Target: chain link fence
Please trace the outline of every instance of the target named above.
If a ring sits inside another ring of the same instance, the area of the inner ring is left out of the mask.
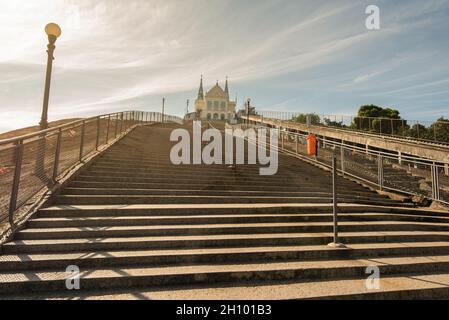
[[[65,173],[88,157],[126,134],[136,126],[150,123],[171,122],[182,124],[183,120],[179,117],[153,112],[129,111],[105,115],[77,121],[46,130],[11,139],[0,141],[0,226],[2,230],[14,224],[20,217],[20,207],[33,201],[32,197],[42,190],[49,189],[56,185],[58,181]]]

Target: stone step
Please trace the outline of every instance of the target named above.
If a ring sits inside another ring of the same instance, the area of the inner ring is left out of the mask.
[[[242,196],[238,197],[230,196],[176,196],[154,195],[149,196],[141,195],[136,196],[128,195],[129,196],[121,195],[54,195],[54,204],[71,205],[86,205],[93,204],[97,205],[102,204],[170,204],[174,203],[181,204],[200,204],[205,203],[226,204],[235,203],[239,204],[250,203],[332,203],[332,197],[281,197],[259,196]],[[353,203],[398,206],[406,205],[390,199],[371,199],[367,200],[350,197],[339,196],[338,201],[342,203]]]
[[[259,176],[251,178],[238,176],[234,177],[218,178],[204,176],[198,177],[198,175],[186,175],[171,178],[162,176],[145,176],[137,177],[117,176],[113,175],[109,176],[93,176],[84,174],[77,177],[76,181],[114,182],[150,183],[168,183],[177,184],[173,182],[175,181],[178,183],[192,183],[192,185],[202,185],[206,187],[209,185],[235,184],[244,185],[251,185],[258,184],[266,186],[276,186],[280,184],[288,186],[302,186],[305,188],[309,185],[313,186],[328,185],[332,182],[328,179],[318,179],[313,181],[300,177],[293,177],[287,180],[274,177],[265,177]],[[356,188],[357,184],[343,179],[339,179],[338,186],[340,188]]]
[[[89,268],[133,266],[158,266],[198,264],[249,263],[263,262],[264,263],[286,261],[310,261],[332,259],[366,259],[370,258],[412,256],[428,256],[447,255],[449,247],[449,242],[423,242],[405,244],[398,243],[384,244],[356,244],[344,249],[334,249],[327,246],[292,246],[221,248],[196,249],[158,250],[85,252],[34,254],[29,254],[25,260],[21,255],[4,255],[0,257],[0,271],[35,270],[62,270],[70,265],[75,265],[81,268]]]
[[[308,215],[325,214],[332,214],[333,206],[329,204],[217,204],[199,204],[191,205],[187,204],[179,205],[141,205],[72,205],[70,206],[58,205],[38,210],[38,217],[104,217],[106,211],[108,216],[168,216],[207,215],[256,214],[260,215],[267,214],[304,214]],[[440,219],[435,221],[448,221],[449,217],[449,213],[442,211],[438,211],[412,208],[349,204],[339,204],[338,209],[339,214],[347,213],[358,214],[386,214],[386,217],[390,217],[390,214],[410,216]]]
[[[368,267],[377,266],[383,276],[435,273],[444,273],[449,272],[449,256],[427,256],[425,257],[412,257],[379,258],[374,261],[369,259],[349,260],[334,260],[274,263],[260,264],[233,264],[215,265],[199,264],[184,266],[133,268],[118,268],[87,269],[81,270],[80,281],[83,290],[91,290],[119,288],[140,288],[150,286],[164,286],[220,283],[235,284],[250,283],[254,281],[261,283],[271,281],[319,281],[337,279],[366,279],[366,271]],[[68,275],[64,269],[58,272],[50,271],[0,272],[0,293],[7,294],[22,292],[66,291],[66,280]]]
[[[161,249],[192,248],[216,248],[250,246],[259,247],[268,246],[324,245],[333,241],[333,233],[291,233],[287,234],[267,234],[235,235],[214,235],[157,237],[95,238],[31,240],[15,240],[3,245],[3,253],[7,254],[44,253],[54,252],[87,251]],[[411,242],[449,242],[449,232],[431,232],[421,231],[417,232],[397,231],[379,232],[341,233],[340,240],[346,244],[376,243]]]
[[[277,174],[273,176],[260,176],[259,173],[245,172],[234,172],[232,171],[220,173],[210,173],[206,171],[192,172],[188,170],[176,172],[170,169],[165,170],[165,172],[152,173],[145,172],[138,170],[132,173],[125,172],[116,170],[117,171],[100,171],[91,169],[83,173],[84,176],[97,177],[108,177],[112,176],[115,177],[138,178],[154,178],[177,179],[189,179],[198,175],[209,176],[215,180],[221,180],[225,181],[227,180],[244,179],[273,182],[274,181],[278,181],[282,179],[287,179],[295,181],[311,181],[301,177],[301,174],[296,175],[288,174]],[[330,181],[331,177],[329,176],[324,176],[320,179]],[[341,183],[346,182],[342,179]]]
[[[81,299],[86,300],[175,300],[179,301],[186,300],[221,300],[225,301],[254,300],[315,300],[319,299],[340,300],[359,300],[363,299],[378,300],[437,300],[446,299],[449,295],[449,277],[447,273],[438,273],[434,274],[410,274],[402,276],[382,276],[379,289],[368,289],[366,285],[366,277],[361,277],[354,279],[328,280],[309,282],[296,281],[282,282],[273,282],[269,284],[260,283],[256,281],[242,284],[221,284],[217,286],[204,284],[183,286],[153,286],[140,288],[137,295],[135,289],[125,288],[117,289],[112,292],[108,290],[79,291],[75,293],[66,291],[57,293],[46,293],[45,296],[53,300]],[[35,299],[42,296],[29,294],[24,296],[16,296],[12,295],[7,298],[15,299]]]
[[[153,195],[182,196],[190,195],[203,196],[232,196],[236,197],[256,195],[276,197],[293,197],[297,196],[304,197],[332,197],[332,191],[325,192],[323,191],[317,192],[310,192],[301,191],[293,192],[277,191],[273,190],[257,191],[219,190],[208,190],[194,189],[188,190],[166,189],[134,189],[128,188],[124,189],[120,188],[79,188],[67,187],[60,194],[67,195],[147,195]],[[389,199],[388,196],[382,195],[378,195],[372,192],[366,191],[358,191],[355,195],[353,191],[347,190],[343,190],[337,193],[340,196],[351,196],[358,199],[363,199],[367,200],[375,198],[380,198]]]
[[[76,180],[70,183],[70,187],[77,188],[121,188],[144,189],[177,189],[188,190],[196,188],[211,190],[250,191],[262,191],[267,190],[284,191],[297,192],[301,190],[312,192],[317,192],[331,190],[331,186],[327,185],[324,186],[316,184],[310,184],[285,185],[281,186],[273,185],[268,186],[266,185],[256,185],[249,183],[245,184],[241,183],[230,183],[213,185],[213,184],[206,185],[202,183],[195,183],[196,181],[172,184],[166,181],[163,183],[145,183],[123,182],[110,182],[84,181]],[[353,190],[370,193],[369,189],[361,187],[357,188]],[[345,187],[343,190],[352,190],[353,186],[350,188]],[[372,194],[377,194],[373,192]]]
[[[234,218],[229,220],[217,218],[188,220],[184,218],[169,221],[150,219],[143,217],[116,217],[67,219],[63,218],[43,219],[35,219],[28,222],[28,229],[18,232],[15,239],[20,240],[91,238],[126,237],[171,236],[215,235],[236,234],[266,234],[289,233],[333,233],[333,222],[331,216],[318,216],[322,218],[327,218],[325,222],[295,222],[296,220],[303,221],[307,219],[295,219],[291,218],[285,219],[272,219],[276,221],[264,222],[271,219],[254,219]],[[367,221],[361,222],[341,217],[339,224],[339,231],[347,233],[395,231],[449,231],[449,225],[440,223],[423,223],[403,221]]]
[[[169,171],[173,173],[183,173],[188,172],[195,173],[223,175],[224,174],[254,174],[259,175],[260,166],[254,167],[249,167],[245,165],[236,165],[231,168],[227,165],[219,166],[204,166],[190,165],[168,166],[158,167],[150,165],[146,166],[128,166],[121,164],[102,165],[101,163],[96,163],[89,167],[89,170],[100,172],[114,173],[117,171],[125,173],[133,173],[140,172],[150,174],[154,174],[165,173]],[[292,171],[281,167],[278,171],[277,176],[283,175],[288,176],[292,176]],[[296,175],[307,174],[307,169],[299,167],[298,169],[295,168],[294,172]]]

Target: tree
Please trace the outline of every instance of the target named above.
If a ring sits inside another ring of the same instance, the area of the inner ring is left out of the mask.
[[[385,108],[371,104],[372,105],[365,105],[360,107],[356,118],[354,118],[354,123],[350,126],[355,129],[372,131],[387,134],[400,134],[407,129],[407,125],[406,121],[401,118],[399,111],[391,108]]]
[[[445,119],[444,117],[440,117],[437,121],[432,124],[427,130],[427,133],[425,137],[426,139],[444,142],[449,142],[449,119]]]
[[[312,125],[316,125],[320,124],[320,117],[316,114],[300,114],[295,117],[292,118],[292,121],[305,124],[307,123],[307,116],[310,116],[311,123]]]
[[[333,121],[329,118],[324,118],[324,123],[328,126],[341,128],[345,126],[344,125],[342,121],[336,121],[338,120]]]

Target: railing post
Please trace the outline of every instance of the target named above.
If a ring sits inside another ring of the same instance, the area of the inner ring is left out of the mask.
[[[97,127],[96,144],[96,149],[98,152],[99,146],[100,130],[101,121],[100,123],[100,117],[97,117]]]
[[[116,139],[118,134],[118,130],[119,116],[118,114],[115,114],[115,128],[114,139]]]
[[[340,156],[341,166],[342,174],[345,175],[345,152],[344,145],[343,142],[340,148]]]
[[[284,132],[281,131],[281,138],[282,146],[282,150],[284,150]]]
[[[299,136],[296,136],[296,140],[295,138],[296,142],[296,154],[300,153],[299,152]]]
[[[108,143],[109,139],[110,131],[110,127],[111,117],[109,114],[108,118],[107,127],[106,140],[106,144]]]
[[[432,186],[432,195],[433,199],[438,200],[440,200],[439,183],[439,177],[438,166],[435,165],[435,162],[431,167]]]
[[[378,184],[381,192],[383,190],[384,180],[384,171],[383,160],[383,156],[379,154],[378,157]]]
[[[17,207],[17,200],[18,196],[22,165],[23,155],[23,151],[24,145],[22,139],[16,143],[15,158],[15,163],[14,176],[13,180],[10,200],[9,209],[9,222],[11,226],[14,226],[14,217],[13,215]]]
[[[333,242],[328,245],[335,248],[345,248],[346,246],[339,241],[338,220],[338,208],[337,185],[337,156],[335,152],[332,155],[332,190],[333,212],[333,229],[334,233],[333,238]]]
[[[58,174],[59,168],[60,155],[62,139],[62,129],[59,129],[57,137],[57,141],[56,146],[55,156],[54,163],[52,180],[55,182]]]
[[[123,123],[124,117],[123,113],[124,112],[120,113],[120,134],[123,133]]]
[[[85,127],[85,121],[82,122],[80,145],[79,160],[81,163],[83,156],[84,143]]]

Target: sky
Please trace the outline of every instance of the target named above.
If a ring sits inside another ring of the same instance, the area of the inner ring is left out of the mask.
[[[62,34],[56,45],[48,120],[90,116],[125,110],[160,111],[162,96],[167,98],[167,113],[180,115],[184,113],[187,99],[193,104],[198,90],[200,75],[204,75],[205,86],[207,90],[218,80],[224,86],[225,77],[229,77],[231,97],[238,97],[238,106],[249,96],[258,110],[309,112],[324,114],[353,115],[362,104],[372,104],[397,108],[404,118],[415,120],[433,120],[441,116],[449,117],[449,0],[325,0],[41,0],[0,0],[0,47],[0,132],[37,124],[41,114],[44,86],[47,39],[43,29],[48,22],[56,22],[62,27]],[[368,16],[365,11],[368,5],[377,5],[380,10],[380,30],[368,30],[365,23]]]

